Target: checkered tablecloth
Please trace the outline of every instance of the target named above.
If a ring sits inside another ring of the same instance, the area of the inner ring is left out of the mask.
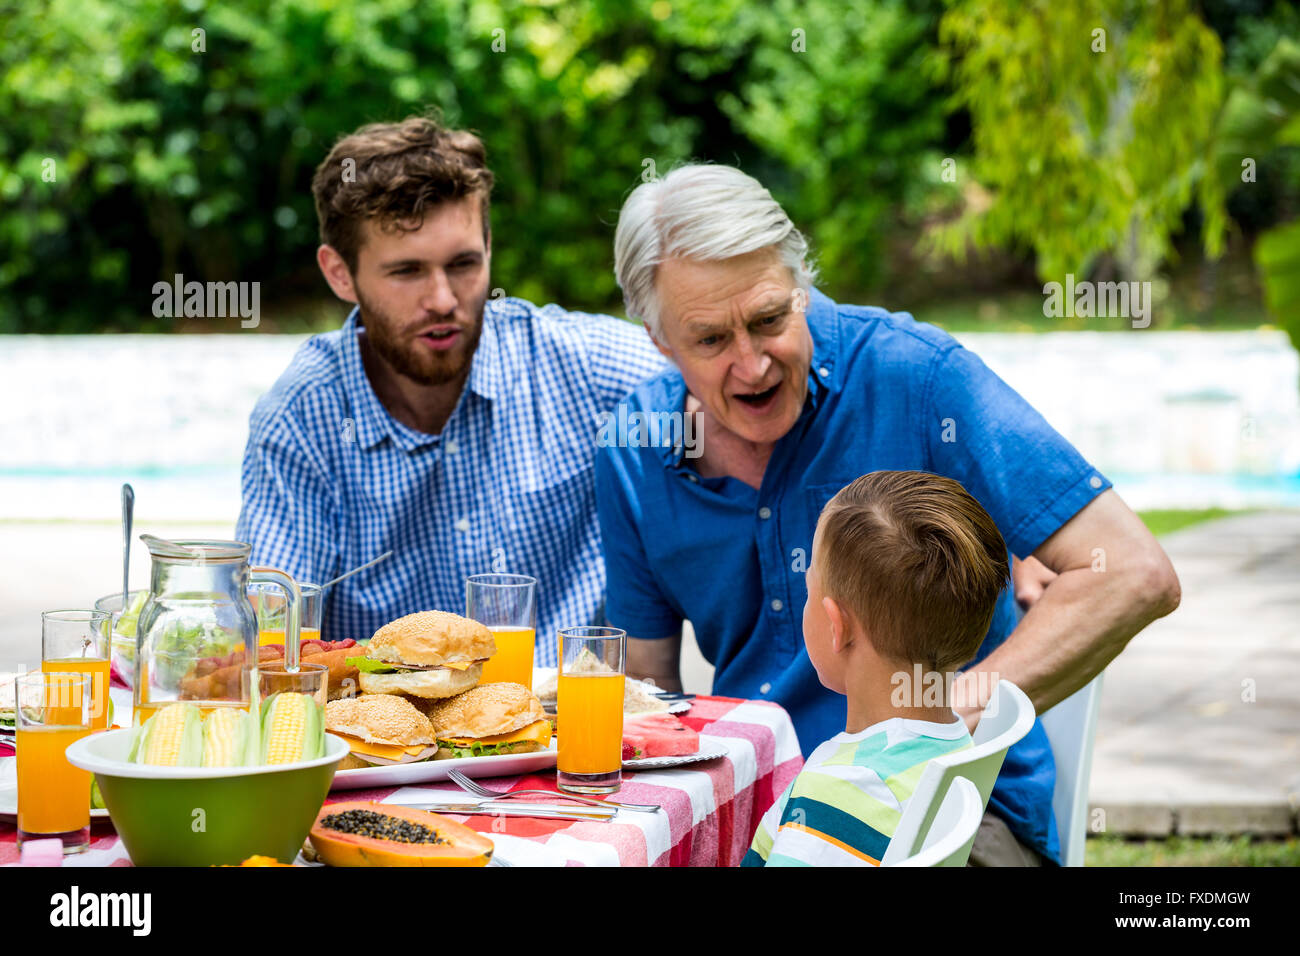
[[[497,854],[513,865],[734,866],[742,859],[761,816],[802,767],[800,748],[788,713],[771,702],[700,696],[680,719],[701,735],[701,744],[718,744],[727,749],[726,757],[670,769],[625,773],[616,800],[660,805],[663,809],[656,814],[622,811],[610,822],[571,822],[540,819],[449,815],[493,839]],[[449,782],[421,786],[333,792],[325,801],[370,800],[409,803],[465,800],[465,794]],[[130,865],[125,852],[107,823],[92,827],[92,850],[72,860],[81,865]],[[555,771],[485,780],[483,784],[502,791],[532,788],[555,789]],[[0,865],[17,861],[14,822],[0,821]]]

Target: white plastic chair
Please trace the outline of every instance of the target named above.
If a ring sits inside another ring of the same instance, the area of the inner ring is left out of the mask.
[[[1053,809],[1057,820],[1061,860],[1064,866],[1079,867],[1084,866],[1090,774],[1103,675],[1099,675],[1088,684],[1044,713],[1041,718],[1049,739],[1056,767],[1056,781],[1053,799]]]
[[[915,855],[924,844],[939,809],[942,796],[947,794],[954,778],[961,776],[975,784],[981,801],[981,813],[987,804],[1007,750],[1029,732],[1035,720],[1034,707],[1026,695],[1010,681],[1000,680],[984,710],[969,749],[944,755],[929,761],[909,801],[881,861],[884,866],[896,865],[902,860]]]
[[[907,867],[965,867],[984,813],[984,804],[974,783],[964,777],[958,776],[953,781],[938,809],[921,850],[912,856],[888,865]]]

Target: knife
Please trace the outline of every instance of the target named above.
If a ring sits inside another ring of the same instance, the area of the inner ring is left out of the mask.
[[[541,804],[505,803],[482,802],[461,804],[439,803],[404,803],[399,805],[415,809],[458,814],[531,817],[575,820],[593,822],[608,822],[617,814],[616,810],[608,811],[593,807],[587,808]]]

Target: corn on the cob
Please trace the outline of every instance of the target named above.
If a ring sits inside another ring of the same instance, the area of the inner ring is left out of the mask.
[[[197,766],[200,762],[202,750],[201,716],[198,707],[192,704],[177,703],[162,707],[135,731],[128,760],[132,762],[160,766]]]
[[[216,709],[203,720],[203,744],[202,767],[234,767],[255,764],[259,756],[257,723],[251,714],[241,709],[222,707]]]
[[[263,703],[261,761],[264,765],[290,763],[318,758],[324,754],[324,723],[322,709],[310,695],[286,692],[274,695]]]

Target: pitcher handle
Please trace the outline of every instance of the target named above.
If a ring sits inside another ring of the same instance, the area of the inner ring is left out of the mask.
[[[284,664],[286,672],[298,671],[300,651],[301,592],[295,580],[285,572],[274,568],[256,567],[251,569],[249,581],[253,583],[270,583],[280,586],[286,595],[285,638],[285,651]]]

